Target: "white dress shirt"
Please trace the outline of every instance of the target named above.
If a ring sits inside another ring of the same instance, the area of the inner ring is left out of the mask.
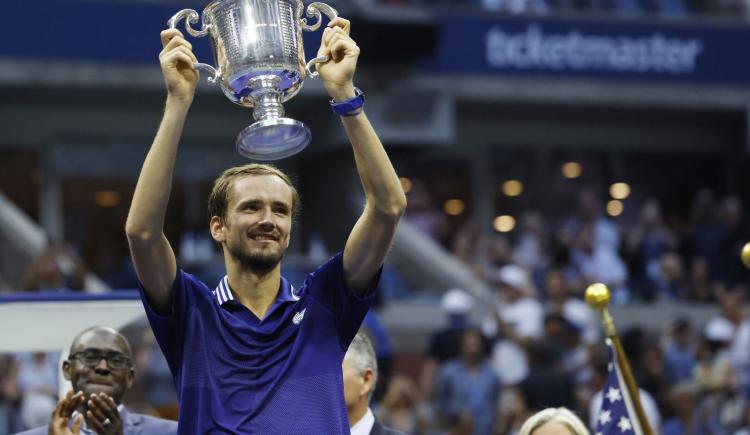
[[[367,411],[362,418],[353,425],[350,429],[351,435],[369,435],[374,425],[375,420],[374,415],[370,408],[368,407]]]

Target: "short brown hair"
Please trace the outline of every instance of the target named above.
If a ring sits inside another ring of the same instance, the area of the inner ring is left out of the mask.
[[[219,217],[222,222],[226,222],[226,213],[229,201],[229,193],[233,185],[234,180],[243,176],[250,176],[271,175],[276,176],[283,180],[290,188],[292,192],[292,219],[296,218],[301,207],[300,197],[290,177],[280,169],[272,165],[255,163],[250,163],[244,165],[227,169],[214,181],[213,187],[208,199],[207,216],[209,224],[213,216]]]

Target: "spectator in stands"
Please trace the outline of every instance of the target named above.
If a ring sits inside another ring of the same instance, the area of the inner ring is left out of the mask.
[[[743,220],[743,208],[741,200],[735,196],[728,196],[721,201],[717,218],[719,229],[719,254],[721,258],[719,262],[720,269],[715,271],[718,278],[729,286],[734,286],[750,277],[746,268],[738,261],[742,248],[750,239],[750,233],[746,224]]]
[[[521,218],[521,231],[517,238],[513,248],[513,258],[516,264],[534,273],[542,270],[549,263],[546,232],[547,226],[542,215],[535,211],[528,211],[523,214]]]
[[[25,428],[34,427],[46,423],[51,413],[54,409],[58,393],[58,353],[49,353],[37,352],[35,353],[25,353],[18,356],[18,368],[17,383],[21,396],[20,417]]]
[[[142,332],[140,345],[134,351],[134,363],[136,371],[140,374],[136,382],[143,393],[145,402],[154,407],[159,416],[176,420],[178,416],[178,406],[174,383],[167,363],[150,328],[146,326]]]
[[[478,240],[479,256],[474,262],[475,266],[474,269],[479,271],[479,275],[487,281],[492,282],[497,281],[497,271],[504,266],[514,263],[513,257],[514,253],[512,244],[506,235],[500,234],[492,234],[488,235],[481,235]]]
[[[53,239],[45,248],[28,266],[24,275],[23,284],[23,290],[83,290],[86,270],[82,261],[72,249],[62,241]]]
[[[425,183],[420,180],[414,180],[412,187],[408,194],[408,200],[405,218],[424,233],[432,238],[443,246],[447,246],[451,233],[451,229],[450,224],[446,216],[435,204],[434,200]]]
[[[486,319],[483,325],[484,334],[495,339],[492,354],[492,360],[497,374],[504,385],[515,385],[522,381],[528,374],[528,365],[526,349],[533,341],[542,337],[543,333],[543,307],[536,298],[536,291],[527,272],[517,265],[511,264],[501,267],[496,276],[496,283],[499,287],[502,301],[496,307],[493,318]]]
[[[523,394],[518,388],[512,387],[503,387],[497,414],[496,434],[518,434],[521,427],[532,414],[526,405]]]
[[[688,301],[695,302],[712,302],[715,300],[714,293],[714,286],[712,280],[708,262],[706,258],[701,256],[696,256],[691,259],[687,285],[687,293],[686,297]]]
[[[577,200],[578,204],[577,214],[573,216],[566,222],[561,235],[564,240],[571,242],[575,239],[575,235],[581,227],[590,226],[591,232],[591,244],[598,248],[606,248],[615,252],[620,248],[620,232],[617,224],[610,219],[603,213],[604,209],[598,196],[592,188],[584,188],[579,191]]]
[[[18,411],[21,394],[17,380],[18,372],[19,368],[17,359],[10,355],[6,355],[0,354],[0,433],[9,433],[18,431],[22,428],[22,424],[19,420],[18,415]]]
[[[639,297],[649,300],[654,298],[654,288],[660,276],[660,261],[664,253],[678,249],[678,239],[665,223],[662,214],[660,202],[653,198],[649,198],[642,205],[637,223],[628,231],[625,245],[627,254],[630,259],[632,276],[631,277],[633,283],[640,291]]]
[[[572,412],[566,408],[548,408],[538,412],[529,418],[523,425],[520,430],[519,435],[589,435],[589,432],[582,421]]]
[[[551,407],[566,407],[573,408],[575,404],[575,377],[573,373],[565,370],[562,366],[562,345],[551,339],[547,339],[535,342],[529,347],[530,370],[527,377],[519,385],[528,408],[533,411]]]
[[[402,375],[395,375],[387,387],[376,413],[378,417],[385,425],[400,431],[414,435],[424,434],[428,429],[432,413],[428,406],[424,401],[416,385],[409,377]]]
[[[695,351],[692,334],[692,329],[689,321],[684,318],[678,318],[671,326],[666,343],[664,347],[664,352],[666,371],[669,382],[673,384],[679,382],[692,378],[696,362]]]
[[[683,435],[688,433],[696,435],[704,432],[699,428],[695,412],[696,404],[696,392],[695,385],[689,381],[683,381],[674,385],[671,389],[669,396],[669,405],[672,417],[665,421],[662,430],[662,435]]]
[[[474,297],[462,289],[454,288],[445,292],[441,300],[441,307],[447,318],[447,326],[430,336],[427,354],[419,374],[420,387],[425,397],[431,398],[436,374],[439,367],[449,360],[456,358],[460,355],[460,343],[463,333],[469,326],[469,315],[474,306]]]
[[[727,351],[729,359],[739,377],[742,387],[746,391],[750,391],[750,318],[745,314],[744,291],[739,289],[731,291],[720,291],[717,296],[721,311],[720,315],[710,320],[707,326],[707,330],[711,328],[724,331],[724,338],[728,338],[729,344]]]
[[[666,252],[659,258],[657,275],[654,280],[655,288],[655,296],[660,300],[668,301],[685,300],[688,292],[688,287],[685,278],[683,262],[680,256],[675,252]]]
[[[735,435],[750,435],[750,400],[746,405],[744,412],[743,422],[741,427],[732,434]]]
[[[162,435],[175,434],[177,430],[177,422],[159,419],[129,412],[122,404],[123,395],[131,387],[135,373],[132,364],[132,353],[128,341],[115,330],[105,327],[92,327],[81,332],[72,342],[68,359],[63,362],[62,369],[65,378],[72,383],[73,389],[58,402],[48,426],[39,427],[23,433],[23,435],[65,435],[71,433],[70,428],[80,427],[83,433],[136,435]]]
[[[571,262],[586,284],[600,282],[609,286],[613,293],[613,303],[620,305],[626,303],[629,299],[628,291],[626,286],[627,274],[626,265],[618,255],[616,240],[610,230],[601,230],[600,241],[596,243],[596,226],[590,222],[580,226],[576,232],[571,251]],[[606,225],[602,225],[602,228],[611,228]]]
[[[484,338],[478,330],[468,329],[462,335],[461,339],[460,356],[445,363],[438,371],[435,389],[437,407],[442,420],[447,428],[455,431],[457,427],[472,427],[472,434],[477,435],[489,434],[493,431],[500,392],[500,383],[487,356],[487,346]]]
[[[587,345],[595,345],[600,343],[601,338],[601,326],[597,315],[590,306],[580,299],[574,296],[565,275],[562,270],[553,268],[548,270],[546,274],[544,288],[547,300],[545,309],[549,312],[557,313],[561,315],[581,329],[583,341]]]
[[[453,255],[467,266],[473,269],[478,273],[481,273],[477,267],[477,263],[480,259],[481,253],[479,249],[480,241],[480,234],[475,224],[471,223],[459,228],[455,233],[451,241],[451,251]]]
[[[375,389],[378,375],[378,370],[374,347],[365,333],[359,332],[354,338],[349,346],[342,363],[344,390],[344,397],[347,409],[351,433],[353,435],[398,435],[403,433],[387,427],[375,417],[370,406],[370,400]]]
[[[545,315],[544,328],[544,336],[543,341],[552,344],[559,349],[559,366],[567,373],[574,374],[576,379],[581,382],[588,381],[591,375],[590,364],[590,349],[581,341],[582,331],[578,325],[572,322],[559,313],[550,312]],[[533,351],[533,344],[529,351]],[[554,352],[552,355],[557,356]]]
[[[702,189],[696,193],[693,201],[690,218],[690,227],[687,233],[685,243],[691,255],[695,257],[702,257],[706,259],[708,263],[712,278],[716,279],[720,278],[719,270],[723,267],[720,263],[723,257],[720,251],[722,232],[717,221],[717,210],[719,209],[712,191],[708,189]]]
[[[747,398],[742,392],[740,373],[734,364],[732,346],[736,331],[732,324],[720,317],[710,320],[705,328],[704,334],[705,340],[699,352],[700,360],[695,371],[695,379],[697,388],[696,405],[693,409],[694,426],[698,428],[697,435],[731,433],[731,430],[741,427],[743,416],[743,410],[747,402]]]

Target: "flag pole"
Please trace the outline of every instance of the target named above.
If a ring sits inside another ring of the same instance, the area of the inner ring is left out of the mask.
[[[644,435],[653,435],[653,432],[641,404],[639,391],[623,348],[615,327],[613,319],[608,309],[608,305],[610,300],[610,292],[606,285],[599,283],[591,284],[586,290],[585,295],[586,302],[595,309],[601,312],[603,325],[608,338],[610,339],[613,345],[616,359],[621,371],[638,419]]]

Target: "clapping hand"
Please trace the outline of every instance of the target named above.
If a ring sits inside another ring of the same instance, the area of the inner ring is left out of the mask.
[[[99,435],[123,435],[123,429],[122,421],[116,404],[111,397],[103,393],[91,394],[87,404],[86,421],[88,427],[92,429]]]
[[[70,389],[65,396],[58,402],[56,407],[52,414],[48,428],[48,435],[78,435],[83,421],[83,416],[78,414],[71,427],[69,427],[69,421],[73,413],[84,401],[84,396],[82,392],[74,393]]]

